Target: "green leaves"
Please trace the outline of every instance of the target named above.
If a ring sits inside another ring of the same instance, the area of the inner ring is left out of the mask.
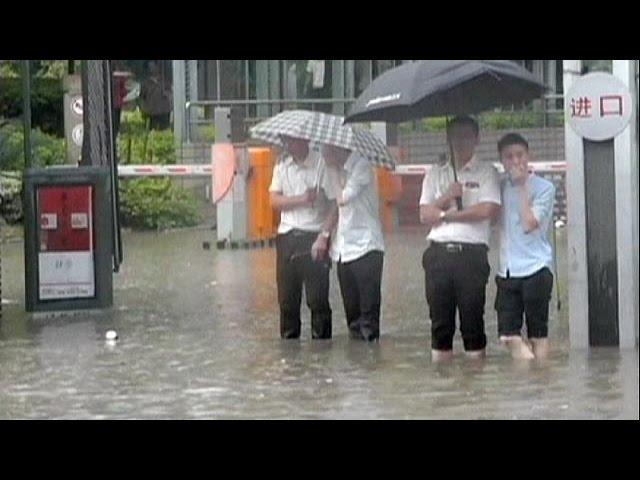
[[[17,171],[22,172],[24,165],[24,133],[22,124],[14,121],[7,124],[0,128],[0,171]],[[66,155],[65,144],[64,139],[43,133],[40,129],[37,128],[32,130],[31,134],[32,154],[33,166],[36,167],[64,164]]]
[[[147,121],[139,109],[129,112],[123,112],[122,124],[119,139],[120,164],[176,164],[175,142],[173,132],[169,130],[149,130]]]
[[[123,224],[130,227],[146,229],[163,229],[193,226],[197,225],[201,220],[198,207],[194,199],[188,191],[173,184],[169,178],[141,178],[121,182],[121,209]]]

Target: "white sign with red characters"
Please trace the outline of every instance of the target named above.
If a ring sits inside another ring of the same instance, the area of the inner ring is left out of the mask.
[[[565,96],[565,112],[567,120],[575,132],[582,137],[594,141],[601,141],[611,139],[623,131],[629,123],[632,112],[632,102],[630,92],[623,82],[611,74],[600,72],[585,75],[577,79]]]

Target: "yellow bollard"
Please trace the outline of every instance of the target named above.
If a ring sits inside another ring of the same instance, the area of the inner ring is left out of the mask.
[[[397,212],[397,204],[402,196],[402,182],[400,176],[392,174],[390,171],[383,168],[376,168],[380,201],[380,213],[382,226],[385,232],[393,232],[398,223]]]
[[[251,173],[248,181],[249,219],[249,238],[253,240],[263,240],[275,237],[279,220],[279,215],[273,210],[270,200],[270,195],[268,190],[271,183],[274,165],[276,156],[272,149],[264,147],[249,148]]]

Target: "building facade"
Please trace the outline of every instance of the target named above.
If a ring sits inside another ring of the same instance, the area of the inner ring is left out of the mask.
[[[190,136],[196,129],[193,125],[202,125],[213,116],[212,110],[216,103],[232,102],[232,106],[239,108],[246,120],[265,118],[287,108],[299,108],[314,109],[341,115],[346,113],[349,105],[377,76],[387,70],[411,60],[172,60],[174,102],[174,129],[177,140],[187,143],[198,140]],[[531,71],[548,85],[551,94],[562,94],[562,60],[515,60]]]

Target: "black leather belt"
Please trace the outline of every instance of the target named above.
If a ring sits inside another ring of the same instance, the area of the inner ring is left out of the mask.
[[[487,252],[489,248],[484,244],[477,244],[458,242],[432,242],[432,246],[438,249],[443,250],[449,253],[459,253],[464,251],[468,251]]]
[[[290,236],[296,237],[311,236],[317,236],[319,232],[307,231],[297,229],[293,229],[288,232],[284,234],[285,236],[289,235]]]

